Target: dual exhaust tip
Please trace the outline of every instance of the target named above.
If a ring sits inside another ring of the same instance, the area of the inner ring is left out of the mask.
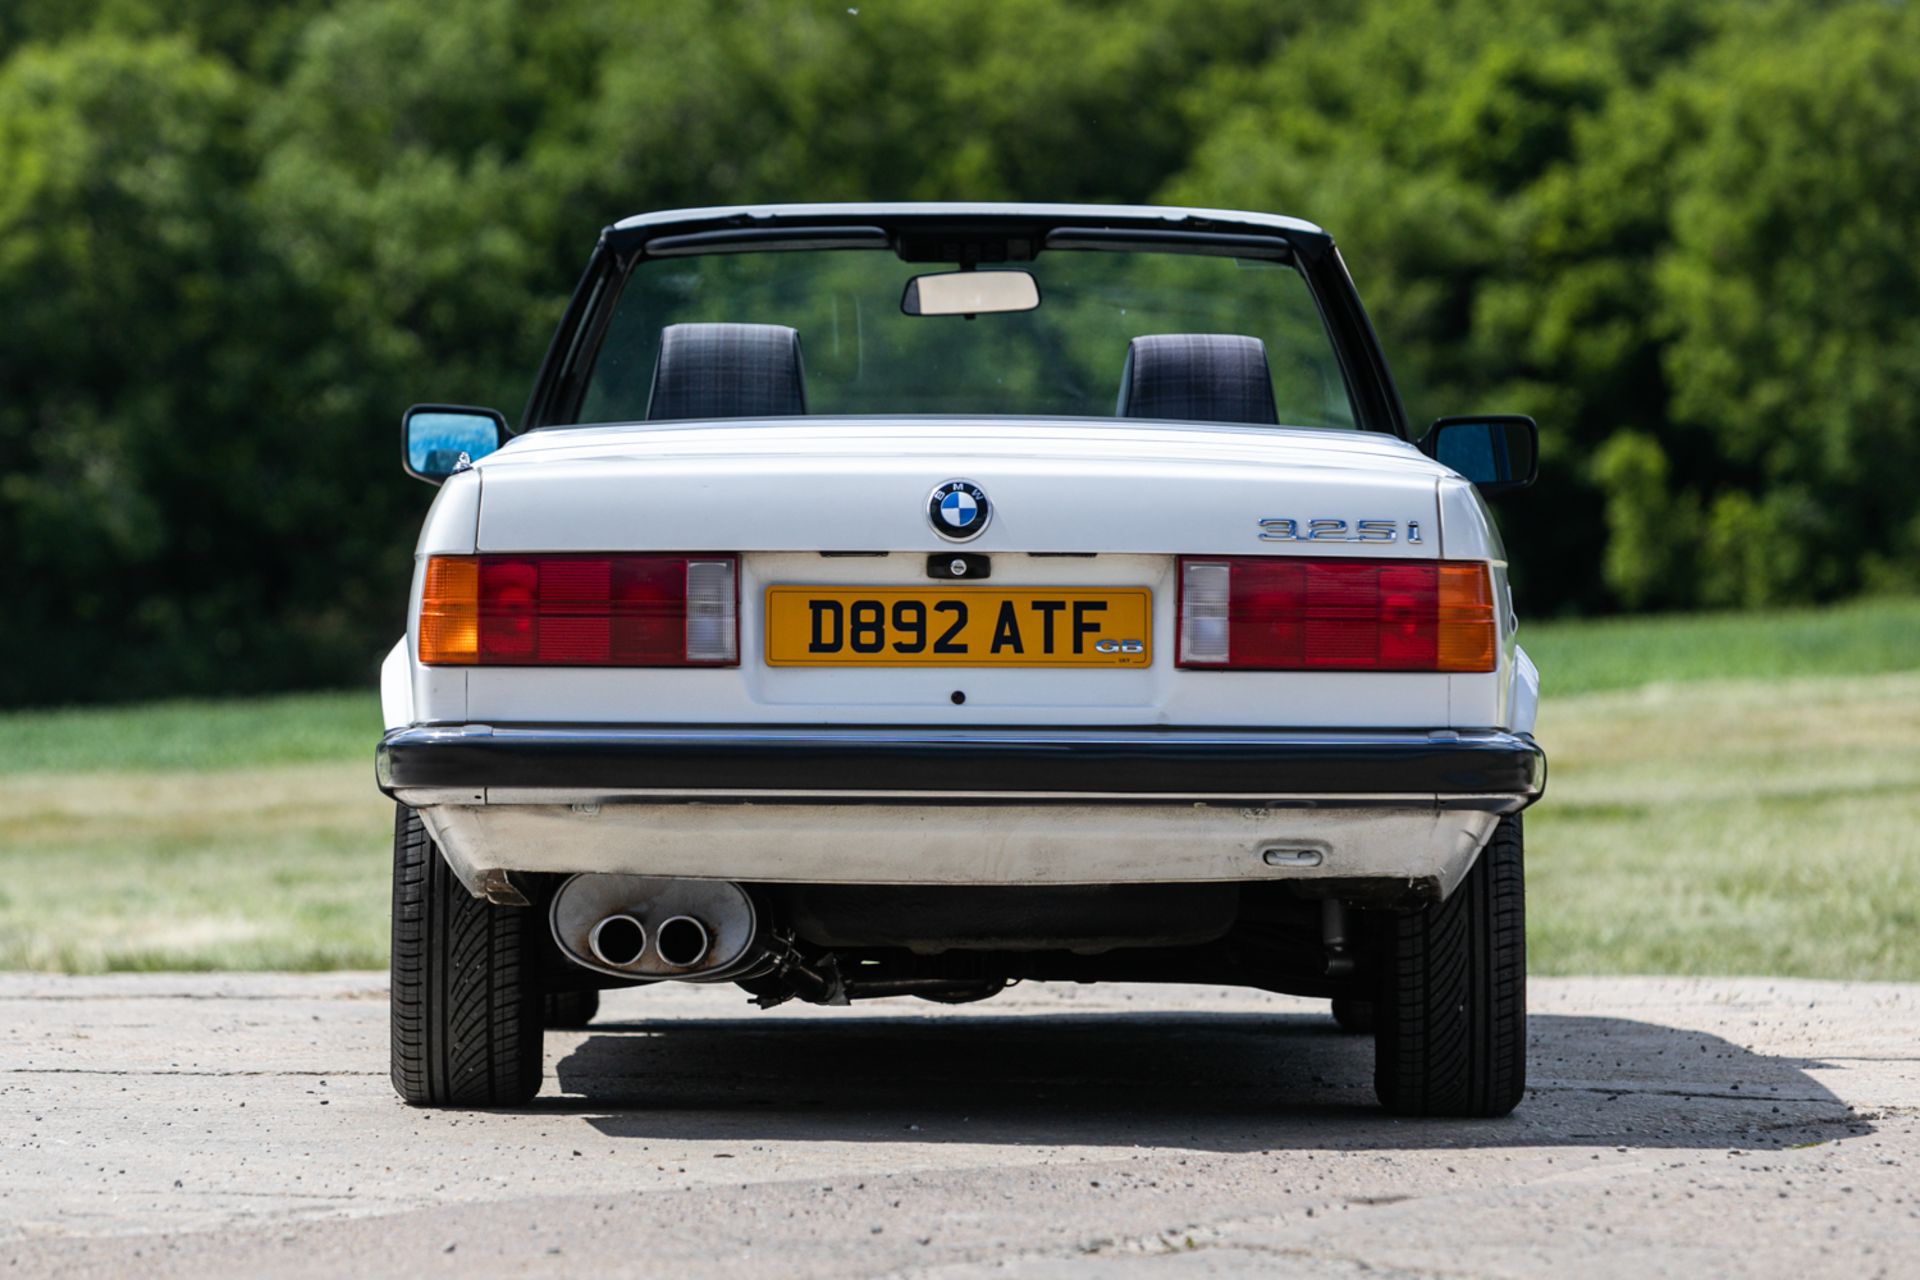
[[[720,982],[761,965],[764,953],[756,905],[742,886],[728,881],[637,876],[618,873],[581,873],[568,878],[555,892],[548,914],[553,939],[568,961],[611,977],[638,982],[669,981]]]
[[[600,920],[588,931],[588,947],[595,959],[612,968],[625,969],[639,963],[646,954],[650,942],[659,961],[670,968],[692,969],[706,959],[713,941],[707,926],[693,916],[677,915],[662,921],[650,939],[646,927],[630,913],[615,913]]]

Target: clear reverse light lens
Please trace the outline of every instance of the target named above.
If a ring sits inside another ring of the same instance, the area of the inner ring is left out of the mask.
[[[1229,621],[1230,565],[1221,562],[1187,561],[1183,563],[1180,661],[1191,664],[1226,663],[1229,657]]]
[[[735,564],[733,560],[689,560],[686,573],[686,659],[691,662],[734,663],[737,659]]]

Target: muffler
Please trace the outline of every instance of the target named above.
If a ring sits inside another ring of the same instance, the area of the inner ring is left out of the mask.
[[[568,960],[590,970],[630,980],[723,981],[745,976],[767,959],[757,910],[746,890],[732,882],[632,876],[607,873],[582,873],[569,878],[554,895],[549,914],[553,937]]]

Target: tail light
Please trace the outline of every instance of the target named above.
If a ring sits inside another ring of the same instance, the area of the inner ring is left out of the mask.
[[[1404,672],[1490,672],[1496,668],[1497,634],[1489,572],[1485,563],[1289,557],[1239,557],[1181,560],[1178,664],[1190,668]]]
[[[427,565],[419,621],[419,661],[429,665],[597,666],[605,667],[730,666],[738,663],[737,559],[729,556],[572,555],[432,556]]]

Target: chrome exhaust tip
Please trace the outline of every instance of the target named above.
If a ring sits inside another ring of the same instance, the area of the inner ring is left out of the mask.
[[[661,961],[674,968],[683,969],[695,967],[707,957],[711,946],[711,939],[707,927],[700,921],[690,916],[680,915],[668,919],[658,926],[655,942],[655,950]]]
[[[605,917],[593,926],[588,935],[588,946],[593,956],[603,964],[615,968],[625,968],[639,961],[646,949],[647,937],[645,927],[632,915],[620,913]]]

